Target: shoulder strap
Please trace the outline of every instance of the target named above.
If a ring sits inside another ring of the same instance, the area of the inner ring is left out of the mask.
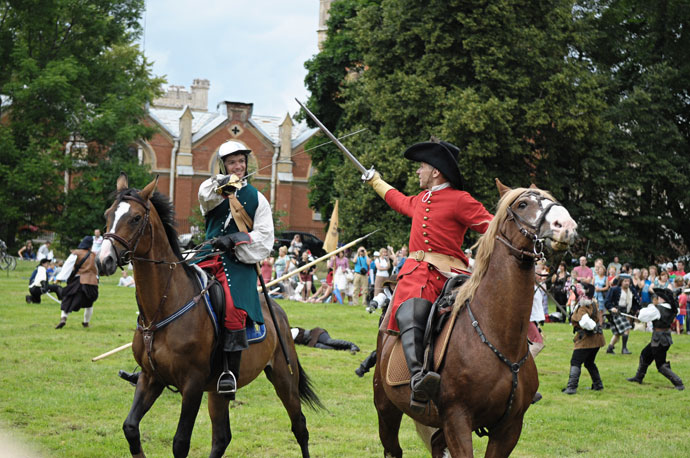
[[[82,260],[77,263],[74,267],[71,274],[70,275],[70,279],[69,277],[68,282],[76,276],[79,270],[84,263],[89,257],[91,255],[91,251],[89,251],[86,256],[83,257]]]
[[[251,231],[253,226],[253,222],[244,208],[234,193],[228,196],[230,209],[234,220],[240,232],[247,232]]]

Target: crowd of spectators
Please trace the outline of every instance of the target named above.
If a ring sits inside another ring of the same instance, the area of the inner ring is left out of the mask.
[[[317,266],[313,266],[270,287],[268,292],[275,298],[287,298],[293,300],[312,303],[321,303],[330,302],[351,305],[368,306],[372,297],[381,292],[384,282],[395,278],[408,256],[408,250],[405,245],[396,251],[390,246],[384,247],[369,254],[365,247],[361,246],[355,251],[345,250],[330,258],[326,264],[327,272],[319,279]],[[265,284],[282,277],[314,260],[312,253],[305,247],[297,234],[288,246],[281,246],[278,251],[278,256],[265,259],[260,265]]]
[[[602,258],[595,259],[593,268],[588,267],[588,259],[583,256],[578,259],[578,265],[569,271],[566,263],[562,262],[551,272],[547,286],[562,315],[569,315],[577,299],[572,288],[578,283],[594,286],[594,300],[600,312],[610,319],[603,325],[627,337],[628,331],[621,329],[622,321],[618,327],[611,321],[612,309],[626,314],[632,328],[645,329],[644,325],[630,317],[636,316],[637,312],[651,303],[651,292],[658,289],[669,289],[679,303],[679,311],[672,330],[678,334],[688,333],[687,312],[687,298],[690,294],[690,273],[685,272],[685,262],[681,260],[646,266],[633,266],[628,263],[621,263],[617,255],[607,266]],[[612,351],[611,344],[608,352]]]

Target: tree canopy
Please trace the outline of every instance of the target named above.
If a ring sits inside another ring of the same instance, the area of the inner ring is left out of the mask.
[[[146,103],[151,101],[159,89],[162,80],[152,77],[149,66],[135,42],[141,32],[139,22],[144,6],[143,0],[51,0],[42,2],[0,2],[0,92],[3,98],[0,128],[0,175],[7,178],[0,187],[0,237],[12,245],[19,226],[29,223],[56,230],[66,243],[71,243],[103,226],[102,215],[106,207],[105,196],[111,191],[120,168],[135,176],[147,174],[137,163],[137,154],[131,147],[137,140],[151,135],[152,131],[140,122],[144,115]],[[75,185],[65,193],[65,172],[69,172]]]
[[[552,192],[579,222],[581,238],[574,254],[618,255],[634,262],[651,262],[656,257],[674,257],[688,247],[688,193],[684,191],[688,174],[688,52],[688,9],[681,2],[632,0],[586,1],[558,0],[535,2],[515,0],[477,1],[342,0],[333,3],[324,50],[307,63],[310,109],[339,135],[364,127],[369,132],[348,139],[348,145],[366,166],[374,164],[388,182],[406,193],[418,193],[415,167],[402,157],[406,147],[435,135],[462,148],[459,164],[469,191],[491,211],[498,199],[494,177],[513,187],[535,185]],[[357,172],[333,149],[322,148],[311,155],[318,172],[312,179],[312,204],[326,216],[335,198],[341,198],[341,225],[348,240],[377,227],[384,228],[373,241],[374,247],[388,242],[403,243],[409,233],[409,221],[396,214],[360,180]]]

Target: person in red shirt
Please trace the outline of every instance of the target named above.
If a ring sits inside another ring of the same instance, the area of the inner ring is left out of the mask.
[[[376,171],[370,179],[363,177],[386,202],[394,210],[412,219],[412,227],[408,245],[410,254],[397,275],[398,282],[386,330],[392,334],[399,334],[405,356],[411,375],[411,408],[415,411],[423,411],[438,389],[440,377],[436,372],[423,372],[423,339],[427,319],[432,303],[439,295],[447,279],[457,273],[468,273],[467,258],[461,246],[468,228],[483,234],[493,217],[484,206],[463,189],[463,181],[457,162],[460,150],[454,145],[443,141],[431,141],[415,144],[405,151],[405,158],[420,163],[416,172],[422,192],[413,196],[407,196],[386,183]]]

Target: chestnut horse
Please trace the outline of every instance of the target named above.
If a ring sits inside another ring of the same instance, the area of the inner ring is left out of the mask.
[[[173,208],[167,198],[154,191],[157,179],[148,184],[141,192],[129,187],[126,175],[122,174],[117,182],[117,197],[106,213],[107,233],[98,258],[99,270],[102,275],[112,275],[116,269],[131,260],[134,270],[139,319],[132,346],[135,359],[142,369],[137,385],[131,410],[123,425],[132,456],[143,457],[139,428],[140,421],[166,387],[175,387],[182,394],[182,408],[173,442],[174,457],[187,456],[194,424],[204,391],[208,392],[208,409],[212,424],[212,442],[211,457],[222,457],[231,440],[228,399],[216,393],[216,382],[220,373],[220,350],[215,358],[214,347],[216,340],[214,324],[199,295],[201,291],[195,270],[183,262],[174,227]],[[278,344],[275,326],[279,327],[283,336],[290,336],[290,328],[286,314],[277,304],[273,302],[277,322],[273,322],[263,297],[261,299],[267,335],[261,343],[253,344],[245,351],[241,360],[239,388],[248,384],[264,371],[291,418],[292,429],[304,457],[308,457],[308,432],[301,405],[304,400],[311,407],[322,406],[299,362],[292,338],[286,340],[288,354],[296,370],[292,373]],[[164,326],[154,326],[175,315],[193,299],[197,301],[186,312]]]
[[[577,225],[564,207],[557,203],[549,194],[534,187],[511,190],[496,180],[501,197],[495,216],[486,232],[477,243],[478,247],[473,276],[458,290],[452,314],[456,316],[444,358],[438,370],[441,376],[440,390],[433,406],[421,415],[411,414],[409,384],[391,387],[386,380],[390,354],[397,338],[380,330],[377,345],[377,359],[374,377],[374,402],[378,413],[380,438],[386,457],[402,457],[402,451],[397,438],[403,412],[422,425],[439,429],[429,444],[434,457],[443,456],[446,446],[452,457],[473,456],[472,431],[489,435],[486,457],[508,457],[519,439],[525,414],[538,388],[537,370],[533,358],[529,357],[527,334],[534,290],[535,261],[543,257],[542,249],[546,244],[555,251],[563,251],[575,241]]]

